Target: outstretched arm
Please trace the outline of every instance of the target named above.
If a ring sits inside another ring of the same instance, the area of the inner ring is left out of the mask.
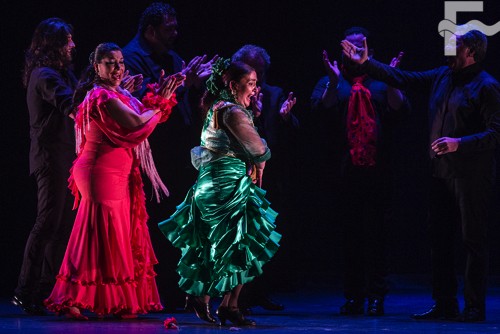
[[[369,59],[367,42],[366,37],[363,42],[364,46],[361,48],[357,47],[345,39],[341,43],[343,50],[343,54],[354,62],[362,65],[363,70],[372,78],[384,82],[393,87],[401,89],[412,88],[429,88],[436,76],[438,69],[422,72],[402,71],[395,67],[383,64],[373,59]]]

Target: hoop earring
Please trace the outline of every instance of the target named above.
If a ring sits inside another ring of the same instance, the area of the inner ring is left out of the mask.
[[[231,93],[235,101],[237,100],[237,94],[236,90],[233,90],[232,88]]]

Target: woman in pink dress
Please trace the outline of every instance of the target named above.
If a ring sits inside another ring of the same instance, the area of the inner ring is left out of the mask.
[[[120,86],[124,75],[125,68],[121,49],[113,43],[104,43],[99,45],[90,57],[91,65],[87,72],[87,79],[82,82],[75,93],[75,106],[84,96],[75,116],[78,155],[71,170],[70,187],[75,197],[75,208],[79,203],[77,215],[68,246],[53,291],[44,303],[48,309],[75,319],[88,320],[80,311],[84,309],[94,312],[99,317],[111,314],[120,318],[134,318],[141,314],[162,309],[155,281],[156,274],[152,266],[157,262],[151,243],[147,223],[148,217],[145,206],[145,198],[139,167],[150,177],[158,200],[162,191],[168,195],[167,190],[156,172],[147,139],[157,124],[166,120],[176,102],[173,92],[186,79],[182,74],[176,74],[165,78],[162,73],[160,82],[149,86],[150,90],[141,103]]]

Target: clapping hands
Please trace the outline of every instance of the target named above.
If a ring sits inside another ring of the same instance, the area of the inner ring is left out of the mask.
[[[165,77],[165,72],[163,69],[160,74],[159,82],[154,85],[154,91],[156,95],[159,95],[167,99],[169,99],[178,87],[182,85],[186,79],[186,76],[180,72],[173,74],[169,76]]]
[[[181,73],[186,76],[185,84],[188,88],[194,85],[194,86],[199,87],[201,83],[208,78],[211,74],[211,70],[212,64],[220,57],[216,54],[210,61],[206,61],[207,55],[201,56],[196,56],[186,65],[183,60],[183,68]]]
[[[280,114],[283,118],[287,118],[291,115],[289,115],[292,108],[296,103],[296,99],[297,98],[293,97],[293,92],[290,92],[287,98],[282,105],[280,110]]]
[[[261,92],[261,87],[257,87],[255,94],[251,98],[251,104],[250,104],[254,117],[259,117],[262,112],[262,101],[263,95]],[[292,108],[296,103],[296,99],[297,98],[293,97],[293,92],[289,92],[287,99],[283,103],[281,107],[279,112],[281,116],[285,119],[289,117],[290,112]]]
[[[326,50],[323,50],[323,63],[326,71],[329,78],[330,85],[335,86],[338,84],[339,76],[340,76],[340,72],[337,61],[333,61],[333,65],[330,61]]]
[[[138,74],[133,76],[130,75],[128,69],[124,74],[124,75],[121,82],[121,87],[132,93],[141,89],[143,81],[143,76],[142,74]]]
[[[263,95],[261,92],[261,87],[257,87],[255,93],[251,98],[250,103],[253,114],[254,117],[258,117],[261,115],[262,109],[262,99]]]

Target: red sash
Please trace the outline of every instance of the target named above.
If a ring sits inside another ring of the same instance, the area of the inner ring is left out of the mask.
[[[377,127],[375,119],[375,112],[371,100],[371,93],[362,83],[367,76],[363,76],[352,78],[352,86],[349,100],[347,116],[347,135],[352,163],[356,166],[374,166],[376,163],[376,153]]]

